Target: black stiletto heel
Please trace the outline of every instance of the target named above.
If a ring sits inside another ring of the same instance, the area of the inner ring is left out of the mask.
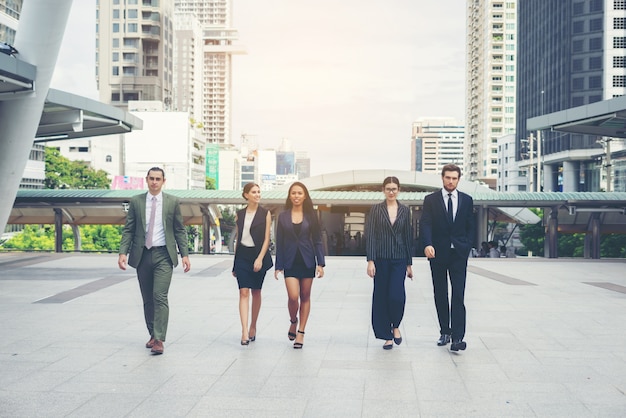
[[[296,334],[290,331],[288,333],[288,337],[290,341],[294,341],[296,337]],[[297,317],[295,320],[291,320],[290,318],[290,322],[293,326],[293,324],[297,324],[298,320]],[[291,330],[291,325],[290,328]]]
[[[293,348],[296,349],[301,349],[303,347],[303,343],[297,342],[296,341],[293,345]],[[304,335],[306,333],[303,331],[298,330],[297,332]]]

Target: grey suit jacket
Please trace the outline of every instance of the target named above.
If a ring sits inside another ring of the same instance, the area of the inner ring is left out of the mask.
[[[119,254],[129,254],[128,264],[136,269],[140,263],[145,247],[146,225],[146,192],[135,196],[131,199],[121,240]],[[182,257],[188,256],[188,241],[178,198],[165,193],[163,193],[163,223],[167,250],[173,265],[177,267],[178,261],[178,250]]]
[[[367,261],[375,261],[378,259],[405,259],[407,267],[412,264],[412,238],[411,217],[409,208],[398,201],[397,219],[392,226],[388,213],[386,200],[373,206],[367,215],[365,228],[366,250]]]

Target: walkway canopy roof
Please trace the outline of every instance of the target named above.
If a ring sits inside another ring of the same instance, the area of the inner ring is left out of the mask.
[[[527,119],[527,129],[532,131],[537,130],[548,130],[620,138],[626,138],[626,95],[589,104]]]

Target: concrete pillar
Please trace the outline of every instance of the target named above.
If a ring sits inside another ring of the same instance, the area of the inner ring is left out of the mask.
[[[5,229],[34,140],[62,41],[73,0],[30,0],[24,2],[14,45],[19,52],[20,59],[37,67],[37,74],[35,80],[35,92],[17,99],[0,102],[0,180],[0,228],[0,232]]]
[[[547,254],[548,258],[558,258],[558,213],[559,207],[553,207],[550,212],[548,221],[547,225],[546,238],[546,244]]]
[[[580,163],[577,161],[563,161],[563,192],[577,192],[579,183],[579,173]]]
[[[558,166],[554,164],[543,164],[543,192],[549,192],[556,191],[557,183],[557,173],[555,172]]]
[[[585,236],[584,258],[600,259],[600,244],[601,230],[600,213],[596,212],[593,212],[590,217],[588,222],[586,235]]]
[[[476,219],[475,226],[476,224],[475,239],[475,243],[472,244],[478,249],[480,249],[480,243],[488,241],[488,219],[489,211],[488,207],[481,206],[477,208]]]

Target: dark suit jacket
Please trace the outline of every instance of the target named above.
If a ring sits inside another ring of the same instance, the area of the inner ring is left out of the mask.
[[[420,230],[421,240],[424,247],[431,245],[435,248],[435,257],[432,262],[446,261],[442,256],[447,254],[452,244],[457,253],[466,258],[468,257],[474,241],[474,226],[473,203],[472,197],[457,190],[458,194],[458,205],[454,223],[450,223],[447,216],[447,208],[440,189],[426,196],[420,221]]]
[[[256,256],[257,258],[262,248],[265,237],[266,225],[266,221],[268,210],[260,206],[259,206],[252,221],[250,228],[250,234],[254,243],[256,251]],[[241,238],[244,225],[245,216],[247,208],[237,211],[237,244],[235,250],[235,259],[237,259],[239,249],[241,245]],[[267,270],[271,268],[273,264],[269,249],[269,247],[263,259],[263,270]]]
[[[316,265],[325,266],[325,260],[323,247],[321,237],[321,232],[313,233],[311,224],[305,215],[302,223],[300,234],[296,235],[292,223],[290,210],[286,210],[279,214],[276,227],[276,258],[275,269],[281,271],[287,268],[291,268],[296,257],[297,251],[299,250],[307,267],[313,269]]]
[[[412,264],[412,232],[410,216],[410,211],[408,207],[398,202],[398,207],[396,220],[392,226],[387,209],[387,204],[384,200],[383,202],[372,206],[367,217],[365,229],[366,249],[367,261],[381,259],[405,259],[407,267]]]
[[[119,254],[128,254],[128,264],[136,269],[139,264],[145,247],[146,225],[146,192],[135,196],[131,199],[121,240]],[[162,209],[163,217],[163,223],[167,250],[173,265],[177,266],[178,262],[177,247],[182,257],[188,256],[188,246],[187,235],[183,220],[178,198],[165,193],[163,193],[163,205]]]

